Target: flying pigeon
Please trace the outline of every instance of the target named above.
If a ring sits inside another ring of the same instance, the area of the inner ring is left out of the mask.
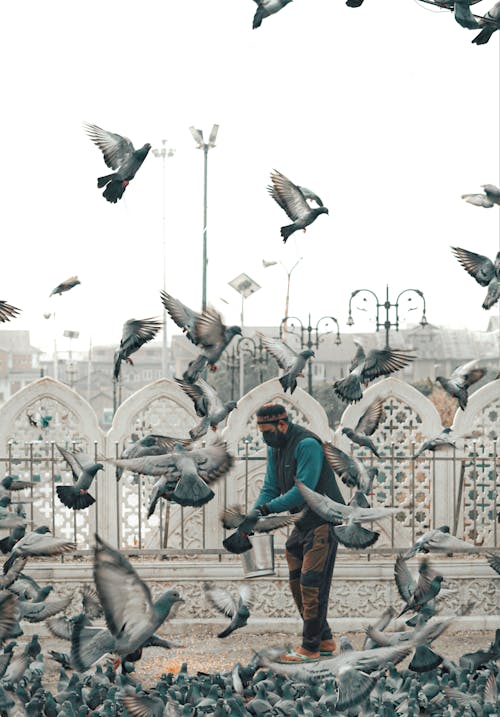
[[[421,536],[403,555],[403,560],[408,560],[419,552],[427,553],[432,552],[436,552],[448,554],[455,553],[478,553],[477,547],[450,534],[450,528],[446,524],[438,528],[428,531]]]
[[[192,383],[197,379],[201,372],[207,365],[211,371],[217,370],[216,363],[235,335],[241,335],[241,328],[235,325],[227,326],[223,323],[222,315],[212,307],[208,308],[195,318],[194,329],[194,343],[202,348],[199,356],[189,366],[187,370],[183,375],[184,380]]]
[[[95,461],[93,457],[82,451],[69,451],[56,444],[59,451],[70,467],[72,472],[74,481],[73,485],[57,485],[56,491],[59,498],[64,505],[75,510],[79,510],[87,508],[95,502],[93,496],[87,493],[98,471],[103,469],[103,464]]]
[[[480,285],[487,288],[487,294],[481,307],[487,310],[496,304],[500,297],[500,250],[497,254],[494,262],[487,257],[458,247],[451,247],[453,252],[461,265]]]
[[[195,336],[195,322],[201,318],[201,314],[192,310],[184,304],[163,290],[160,293],[162,302],[165,309],[169,314],[172,319],[190,341],[196,345],[199,342]]]
[[[276,514],[262,515],[259,511],[255,511],[255,516],[253,513],[245,514],[242,510],[241,506],[236,505],[225,508],[221,514],[221,520],[222,524],[225,529],[233,529],[238,528],[241,532],[246,534],[267,532],[290,525],[298,521],[302,517],[302,513],[298,513],[289,515],[281,514]]]
[[[359,401],[363,394],[361,384],[367,385],[377,377],[390,374],[404,367],[417,357],[407,352],[388,348],[380,350],[372,349],[366,354],[361,343],[355,340],[357,351],[352,361],[349,374],[346,378],[336,381],[333,385],[335,393],[344,401],[350,403]]]
[[[176,378],[175,380],[180,387],[193,401],[196,413],[202,420],[199,424],[189,431],[190,438],[194,441],[199,439],[206,434],[209,428],[215,431],[219,423],[225,420],[229,413],[236,408],[237,404],[234,400],[223,403],[214,388],[201,378],[198,378],[196,382],[191,383]]]
[[[264,348],[269,353],[276,359],[278,366],[286,372],[278,379],[284,391],[290,390],[292,395],[297,386],[297,377],[304,375],[303,372],[308,360],[315,356],[312,350],[304,350],[298,353],[282,340],[268,337],[262,334],[258,334]]]
[[[399,512],[399,508],[366,508],[355,505],[344,505],[331,500],[328,496],[319,494],[306,486],[300,481],[295,480],[295,484],[308,506],[322,518],[329,522],[342,524],[333,526],[333,530],[339,542],[349,548],[364,549],[374,544],[379,538],[379,533],[362,527],[361,523],[369,522],[383,519]]]
[[[50,531],[47,526],[42,526],[27,534],[20,540],[15,545],[8,560],[3,564],[3,572],[6,573],[13,564],[17,557],[22,556],[50,556],[57,555],[75,550],[75,545],[70,541],[49,535]]]
[[[94,579],[98,595],[104,610],[107,629],[89,631],[82,616],[76,617],[72,638],[71,659],[76,668],[82,672],[86,670],[107,652],[117,653],[122,659],[142,648],[167,618],[173,614],[173,607],[184,600],[176,589],[164,592],[154,603],[148,587],[140,578],[128,560],[118,551],[113,549],[96,535],[96,546],[94,552]]]
[[[487,11],[483,17],[478,18],[478,25],[483,28],[479,34],[471,42],[478,45],[486,44],[489,40],[494,32],[500,29],[500,1],[499,1],[488,11]],[[484,185],[485,192],[490,191],[492,186],[494,190],[493,195],[495,203],[500,204],[500,189],[492,185]],[[483,204],[480,206],[492,206]]]
[[[441,589],[441,584],[444,578],[430,567],[430,564],[427,558],[422,559],[419,566],[419,574],[418,581],[413,577],[406,563],[405,559],[402,555],[398,555],[396,559],[394,570],[395,579],[399,594],[406,604],[398,617],[409,611],[420,611],[427,603],[435,598]]]
[[[258,6],[253,19],[253,29],[259,28],[265,18],[280,11],[284,7],[293,0],[254,0]]]
[[[15,318],[21,310],[7,303],[6,301],[0,300],[0,322],[4,322],[8,321],[12,318]]]
[[[142,320],[130,319],[123,324],[122,336],[119,349],[115,352],[114,359],[114,379],[118,380],[120,373],[122,361],[134,365],[130,355],[136,352],[146,343],[152,340],[160,330],[163,324],[161,319],[153,318],[147,318]]]
[[[63,292],[66,292],[73,288],[81,283],[77,276],[73,276],[57,285],[51,292],[50,296],[58,294],[61,296]]]
[[[120,457],[122,459],[138,458],[143,456],[160,455],[173,451],[177,443],[184,446],[190,445],[190,439],[183,439],[154,434],[148,434],[126,446],[122,451]],[[121,479],[123,472],[122,467],[117,467],[115,473],[117,481]]]
[[[500,189],[494,185],[490,184],[481,185],[484,190],[483,193],[472,193],[460,195],[467,202],[476,206],[487,208],[491,208],[496,204],[500,204]],[[489,36],[498,28],[498,24],[496,28],[492,23],[488,23],[486,27],[482,32],[490,29]],[[498,14],[498,20],[500,23],[500,2],[498,2],[494,8]],[[478,39],[476,38],[471,42],[474,42]]]
[[[373,479],[378,475],[378,469],[375,467],[366,468],[363,462],[353,456],[352,457],[328,441],[323,444],[323,451],[328,462],[333,469],[339,476],[344,484],[349,487],[356,488],[365,495],[371,494]],[[364,507],[370,507],[367,503]]]
[[[271,174],[272,186],[268,186],[268,190],[271,196],[286,213],[293,223],[282,227],[280,231],[284,244],[292,233],[300,229],[306,231],[306,227],[312,223],[321,214],[329,214],[328,210],[321,202],[320,206],[314,208],[310,206],[305,195],[300,187],[294,184],[286,177],[275,169]],[[311,192],[306,190],[309,194],[309,198],[314,198]]]
[[[218,441],[203,448],[189,449],[177,444],[173,452],[158,456],[146,456],[126,460],[120,459],[111,461],[116,465],[128,469],[134,473],[161,477],[153,487],[150,498],[149,517],[153,514],[159,497],[165,497],[181,505],[200,506],[212,499],[214,494],[206,483],[215,481],[227,473],[233,464],[233,458],[222,441]]]
[[[452,438],[452,427],[446,427],[438,434],[432,438],[425,441],[420,447],[414,457],[416,459],[424,452],[428,450],[434,452],[445,448],[448,446],[455,446],[456,439]]]
[[[106,187],[103,194],[108,202],[115,203],[122,197],[126,188],[141,166],[152,146],[148,143],[136,151],[130,139],[105,130],[93,124],[84,123],[84,128],[90,138],[102,151],[106,165],[115,171],[115,173],[104,176],[98,178],[97,183],[98,188]]]
[[[369,437],[375,432],[379,424],[383,410],[384,400],[380,398],[376,398],[368,407],[362,415],[357,424],[354,430],[348,427],[342,428],[342,433],[353,442],[361,446],[366,447],[378,458],[380,457],[375,445]]]
[[[465,410],[468,400],[468,389],[475,383],[483,378],[488,369],[479,366],[479,360],[473,360],[459,366],[454,370],[449,378],[437,375],[436,380],[449,395],[457,399],[461,409]]]
[[[217,610],[231,619],[230,624],[221,632],[216,635],[220,638],[225,638],[233,632],[238,629],[245,626],[250,616],[250,609],[252,606],[253,597],[251,588],[247,584],[243,583],[237,601],[227,590],[205,583],[204,588],[205,594],[211,603]]]
[[[396,615],[396,611],[392,606],[388,606],[377,621],[371,625],[366,627],[365,630],[366,636],[363,645],[364,650],[373,648],[379,646],[374,638],[373,640],[368,634],[368,630],[372,630],[381,634]]]

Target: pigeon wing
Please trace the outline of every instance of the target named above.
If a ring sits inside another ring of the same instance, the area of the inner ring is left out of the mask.
[[[403,600],[408,603],[415,591],[417,584],[406,563],[402,555],[398,555],[396,559],[394,570],[394,574],[397,588],[400,595]]]
[[[285,211],[288,216],[293,222],[303,218],[309,214],[311,210],[301,190],[285,176],[276,170],[271,173],[272,188],[270,192],[272,196],[277,195],[279,199],[278,203]]]
[[[323,451],[328,462],[335,472],[339,475],[346,473],[353,476],[357,476],[360,472],[354,460],[346,453],[329,442],[325,442],[323,445]]]
[[[236,529],[244,521],[245,515],[240,505],[235,506],[230,506],[222,511],[220,517],[222,524],[225,529]]]
[[[280,368],[286,371],[291,369],[297,358],[298,354],[287,344],[279,339],[272,338],[262,335],[260,335],[263,347],[275,358]]]
[[[232,618],[235,614],[237,610],[237,606],[233,597],[229,592],[221,588],[212,587],[205,584],[204,587],[206,596],[212,604],[218,611],[227,616]]]
[[[202,345],[204,349],[209,349],[213,347],[222,345],[225,339],[224,334],[226,327],[222,320],[221,314],[212,307],[208,307],[196,318],[194,329],[194,334],[196,341]]]
[[[112,169],[117,170],[131,158],[135,151],[133,144],[128,138],[119,135],[105,130],[93,124],[88,123],[84,123],[84,128],[90,138],[99,148],[102,151],[106,165]]]
[[[297,522],[302,517],[302,513],[298,513],[291,515],[281,515],[281,514],[265,516],[258,519],[254,529],[257,532],[268,532]]]
[[[373,349],[367,354],[361,377],[361,381],[370,381],[379,376],[388,375],[402,368],[415,359],[415,356],[403,351],[388,349],[379,350]]]
[[[209,481],[214,481],[226,474],[232,466],[234,461],[233,457],[228,451],[225,443],[219,440],[205,447],[190,451],[189,453],[196,463],[200,474],[205,479]]]
[[[182,329],[189,329],[187,336],[194,344],[192,333],[191,332],[194,328],[195,321],[201,316],[197,312],[193,311],[188,307],[177,299],[162,290],[160,293],[162,302],[164,307],[178,327]]]
[[[362,345],[359,341],[354,340],[354,344],[357,346],[356,352],[351,362],[350,369],[351,372],[361,364],[365,361],[366,355],[365,351]]]
[[[132,352],[138,349],[147,342],[153,339],[163,326],[161,319],[155,318],[147,318],[142,320],[130,319],[124,323],[122,333],[122,338],[120,343],[120,347]]]
[[[172,452],[159,455],[150,455],[127,459],[118,459],[109,461],[121,468],[128,470],[133,473],[144,475],[158,476],[170,473],[176,472],[176,455]]]
[[[295,484],[308,506],[321,517],[329,522],[346,519],[350,516],[352,509],[348,506],[335,502],[325,495],[322,495],[310,489],[301,482],[296,480]]]
[[[377,398],[370,404],[357,423],[355,430],[358,433],[362,433],[367,436],[371,436],[378,427],[383,410],[384,403],[384,399],[380,398]]]
[[[467,202],[476,206],[480,206],[482,207],[489,208],[493,206],[494,202],[490,199],[484,194],[475,193],[471,194],[465,194],[460,197]]]
[[[494,263],[487,257],[459,247],[451,247],[455,256],[463,268],[482,286],[487,286],[491,280],[495,275],[495,270]]]
[[[464,388],[468,388],[482,378],[486,373],[486,369],[478,366],[478,362],[475,359],[458,367],[452,374],[450,380],[455,382],[457,386]]]

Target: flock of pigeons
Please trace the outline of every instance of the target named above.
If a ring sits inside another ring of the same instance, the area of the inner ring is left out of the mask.
[[[479,45],[486,44],[496,30],[500,29],[500,2],[496,2],[494,6],[482,16],[471,13],[470,6],[480,2],[480,0],[419,0],[425,3],[440,8],[452,11],[456,22],[466,29],[473,30],[480,29],[480,33],[473,38],[472,43]],[[260,27],[264,19],[278,12],[293,0],[254,0],[258,6],[253,19],[253,29]],[[359,8],[365,0],[346,0],[346,6],[353,8]]]

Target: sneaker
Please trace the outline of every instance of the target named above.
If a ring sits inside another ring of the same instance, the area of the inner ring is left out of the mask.
[[[316,660],[320,658],[320,651],[313,652],[306,649],[302,647],[299,647],[281,656],[278,660],[278,662],[285,663],[299,663],[312,661]]]
[[[333,655],[333,654],[336,649],[336,643],[333,638],[326,640],[322,640],[319,648],[321,656],[329,656]]]

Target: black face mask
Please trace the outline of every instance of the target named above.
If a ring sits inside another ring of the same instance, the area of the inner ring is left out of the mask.
[[[278,448],[284,446],[286,442],[286,434],[278,431],[263,431],[261,435],[265,443],[270,447],[274,448]]]

